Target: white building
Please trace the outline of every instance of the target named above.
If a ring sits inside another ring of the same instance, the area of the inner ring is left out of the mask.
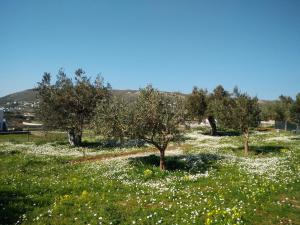
[[[274,127],[275,125],[275,120],[270,120],[268,121],[261,121],[261,126],[264,127]]]

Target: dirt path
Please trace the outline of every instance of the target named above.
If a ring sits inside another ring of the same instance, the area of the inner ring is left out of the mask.
[[[92,156],[87,156],[78,158],[70,161],[70,163],[74,164],[87,162],[96,161],[108,160],[123,159],[133,158],[142,157],[148,156],[153,154],[158,155],[160,154],[156,148],[148,148],[143,151],[138,150],[129,152],[123,152],[111,153],[103,154]],[[166,156],[183,154],[182,153],[182,149],[181,151],[179,147],[171,146],[166,150]]]
[[[112,158],[108,158],[107,160],[123,159],[134,158],[143,157],[151,155],[154,155],[152,154],[159,156],[159,152],[156,150],[157,151],[149,152],[141,152],[141,153],[125,155],[119,156]],[[166,156],[173,156],[182,154],[182,152],[178,147],[177,149],[167,150],[166,152]]]

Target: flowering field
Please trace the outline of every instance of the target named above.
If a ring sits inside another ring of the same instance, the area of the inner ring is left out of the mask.
[[[161,172],[157,167],[159,159],[153,148],[146,147],[138,148],[120,148],[103,150],[98,148],[71,148],[66,145],[54,143],[37,144],[33,142],[20,143],[0,142],[0,224],[192,224],[300,224],[300,136],[285,133],[255,132],[251,135],[250,144],[251,151],[248,157],[243,157],[242,136],[232,136],[212,137],[203,134],[197,130],[186,134],[186,140],[178,145],[173,143],[167,152],[167,171]]]

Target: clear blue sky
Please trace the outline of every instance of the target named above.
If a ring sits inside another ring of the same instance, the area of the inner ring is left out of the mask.
[[[16,91],[34,87],[46,70],[55,76],[59,68],[63,67],[68,74],[73,74],[76,68],[83,68],[90,76],[101,72],[105,79],[116,89],[137,89],[151,83],[160,90],[190,92],[194,85],[211,90],[219,83],[231,91],[236,84],[244,91],[263,99],[275,99],[281,94],[295,96],[300,90],[300,0],[195,0],[146,0],[125,1],[77,0],[35,0],[0,0],[0,96]]]

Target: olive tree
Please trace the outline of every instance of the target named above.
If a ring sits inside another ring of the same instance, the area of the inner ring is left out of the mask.
[[[224,121],[225,120],[221,117],[227,117],[226,114],[226,110],[222,110],[227,107],[227,103],[230,96],[229,92],[228,92],[224,89],[222,85],[218,85],[208,97],[208,106],[206,114],[211,127],[211,132],[212,136],[217,135],[217,126],[216,119],[220,126],[223,120]],[[222,113],[219,113],[221,109]]]
[[[189,118],[195,120],[193,119],[197,119],[200,123],[204,118],[207,118],[211,128],[211,135],[215,136],[216,134],[217,136],[217,126],[215,118],[216,118],[216,106],[222,102],[219,101],[222,101],[224,96],[225,91],[221,85],[217,86],[213,93],[210,94],[205,90],[194,87],[192,93],[187,97],[186,102],[186,106],[188,113]]]
[[[294,102],[293,103],[292,107],[291,108],[291,115],[292,121],[296,123],[297,127],[297,131],[299,131],[300,119],[300,93],[298,93]]]
[[[236,87],[234,93],[230,95],[229,93],[225,96],[223,96],[222,101],[216,101],[214,106],[214,110],[215,114],[218,119],[218,123],[221,127],[229,129],[234,129],[239,131],[243,133],[244,139],[244,149],[245,155],[248,155],[249,149],[249,129],[254,128],[258,126],[260,122],[260,110],[257,97],[252,98],[245,93],[241,93]]]
[[[199,122],[200,122],[204,119],[207,108],[207,91],[196,87],[194,87],[191,94],[187,96],[186,101],[186,108],[188,113],[188,117],[192,120],[196,120]]]
[[[290,123],[292,119],[291,116],[291,111],[293,103],[293,99],[289,96],[285,96],[281,95],[280,97],[279,95],[279,99],[276,103],[275,107],[276,119],[284,122],[284,128],[286,132],[287,130],[287,125],[289,121]]]
[[[260,123],[260,110],[257,97],[252,98],[245,93],[241,94],[238,94],[235,99],[235,104],[234,111],[233,115],[234,115],[232,123],[234,127],[239,129],[243,132],[244,140],[244,151],[245,155],[248,155],[249,149],[249,129],[257,127]]]
[[[51,128],[64,130],[68,132],[69,142],[72,145],[80,145],[83,131],[84,125],[88,124],[93,116],[94,110],[97,104],[106,100],[110,94],[110,85],[105,86],[102,79],[98,76],[93,83],[86,75],[84,71],[81,69],[76,70],[74,81],[66,75],[62,69],[58,73],[56,82],[51,85],[51,77],[50,73],[44,73],[42,81],[38,83],[38,88],[37,86],[38,94],[39,106],[37,110],[39,116],[46,127]]]
[[[93,119],[93,126],[96,133],[104,136],[108,138],[112,138],[116,139],[120,142],[123,142],[125,138],[131,135],[129,131],[130,127],[129,125],[133,122],[132,119],[132,103],[129,101],[127,101],[119,96],[113,96],[107,101],[103,104],[103,103],[98,104],[97,106],[95,115]]]
[[[236,105],[234,100],[226,90],[226,95],[219,96],[214,94],[213,95],[213,99],[212,97],[209,105],[209,109],[214,118],[217,118],[218,126],[220,128],[227,129],[227,128],[231,129],[235,129],[236,128],[234,124],[233,125],[234,119],[234,113]]]
[[[263,102],[259,103],[259,104],[261,111],[261,119],[264,120],[275,120],[277,115],[276,114],[276,103],[272,101],[267,101]]]
[[[140,90],[138,98],[130,104],[125,104],[115,99],[109,102],[110,106],[105,108],[99,107],[98,108],[95,119],[96,130],[100,133],[108,135],[106,136],[112,135],[118,138],[136,138],[144,141],[156,147],[160,153],[160,169],[165,170],[165,152],[169,143],[172,141],[176,141],[180,136],[181,131],[179,125],[184,122],[184,104],[183,97],[175,94],[163,93],[155,89],[151,86],[147,86],[146,88]]]

